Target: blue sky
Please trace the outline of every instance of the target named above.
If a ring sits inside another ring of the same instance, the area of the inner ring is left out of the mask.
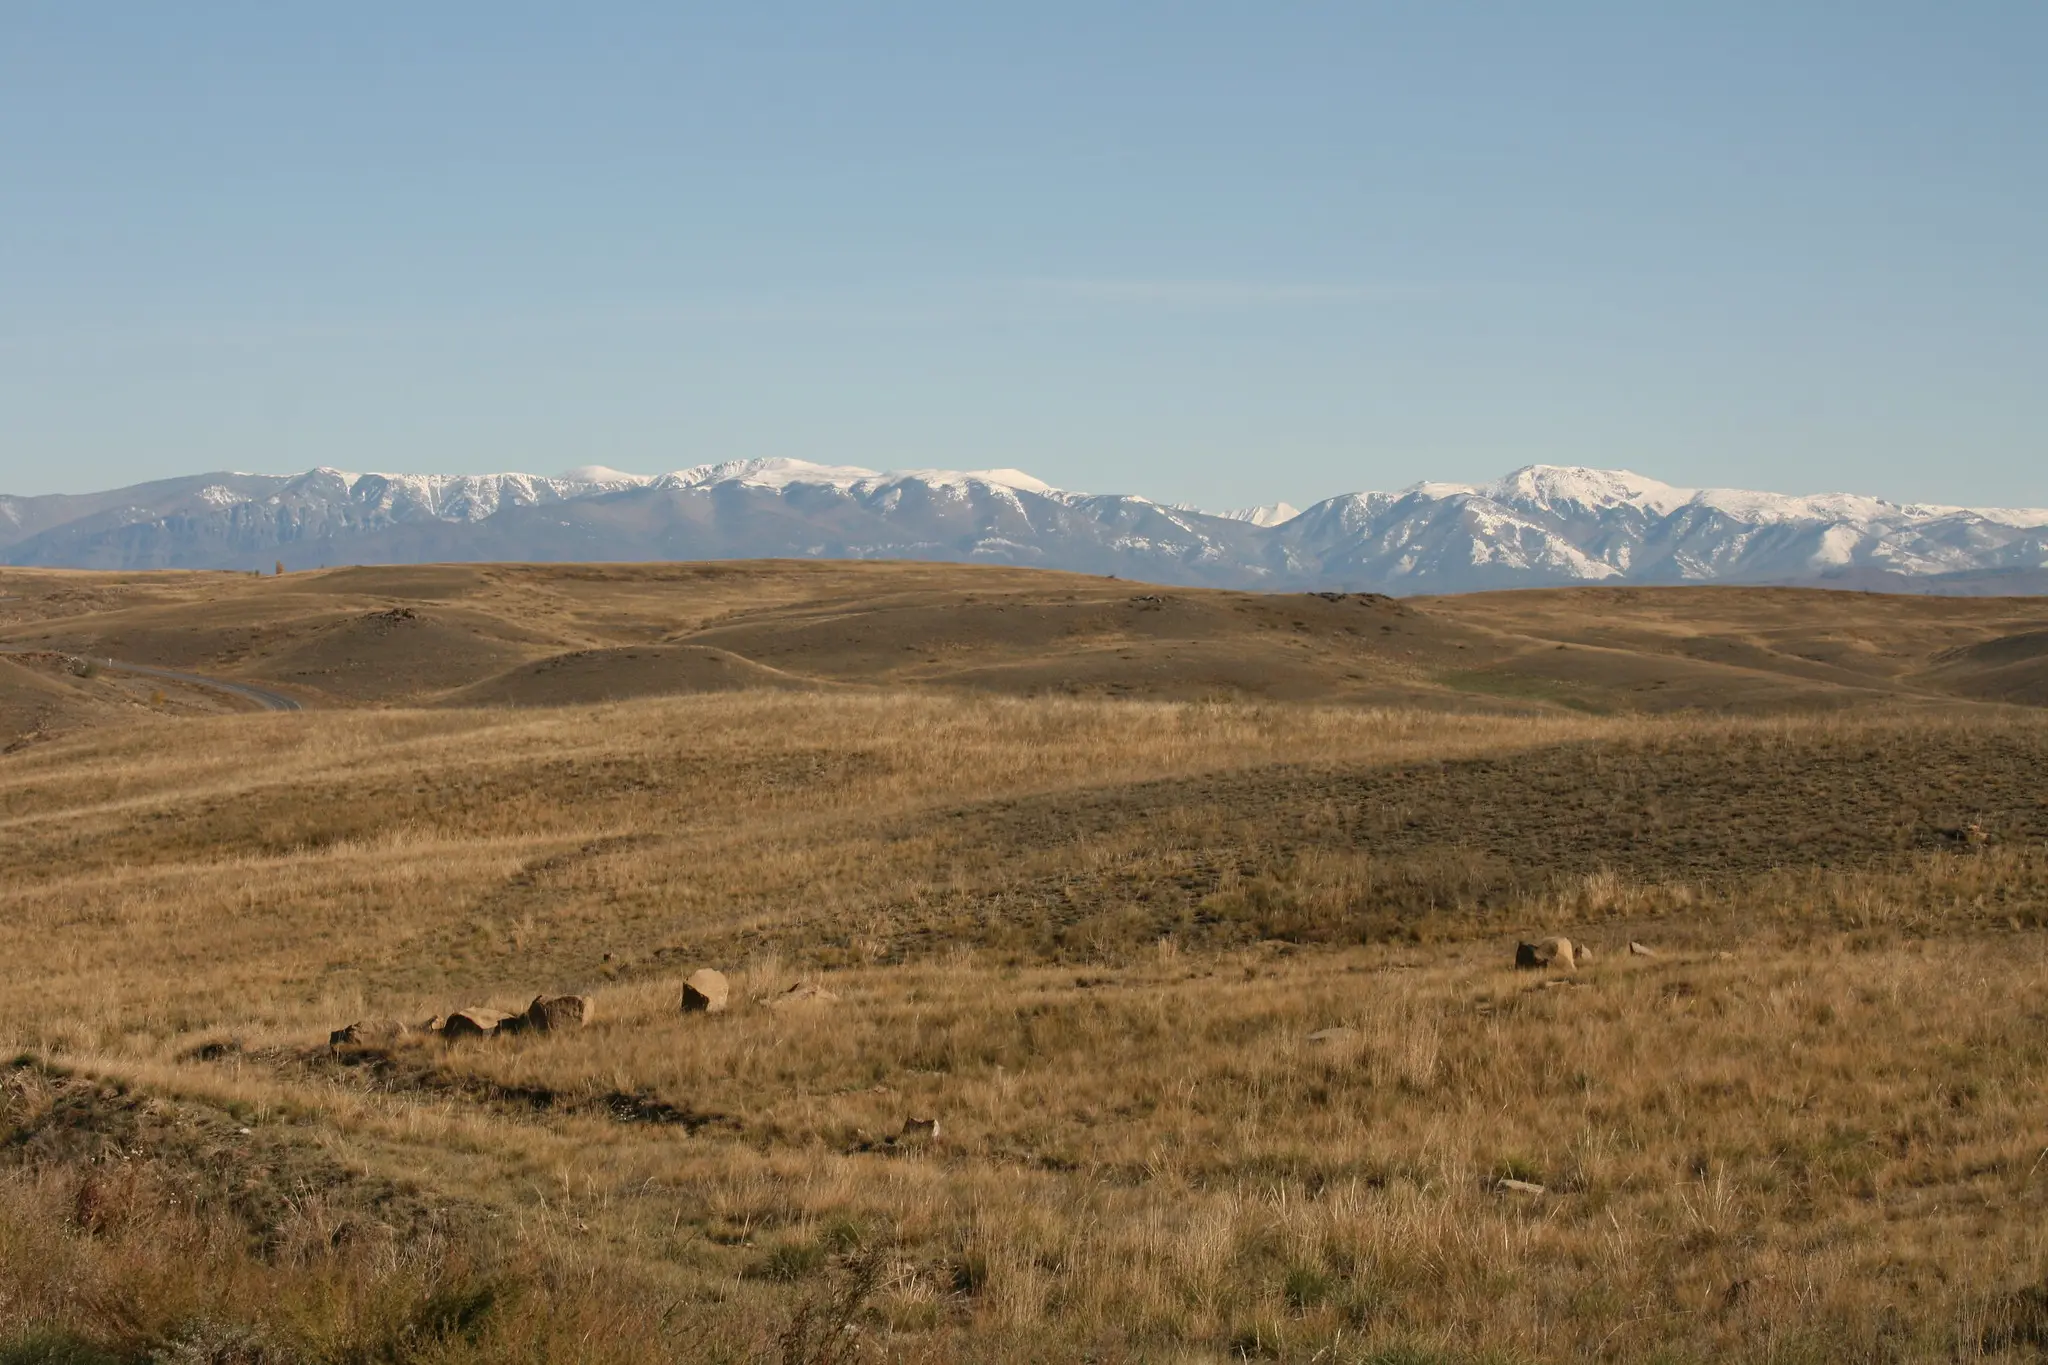
[[[1626,466],[1670,481],[2048,505],[2048,7],[2037,0],[1523,3],[562,4],[12,3],[0,8],[0,492],[71,491],[207,469],[533,470],[599,463],[646,472],[766,454],[886,467],[1019,465],[1059,485],[1227,505],[1497,474],[1530,461]]]

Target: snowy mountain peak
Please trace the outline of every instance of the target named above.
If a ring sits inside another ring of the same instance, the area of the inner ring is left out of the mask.
[[[729,483],[756,488],[783,489],[798,485],[828,486],[845,491],[913,480],[937,487],[963,488],[972,483],[1042,494],[1055,493],[1054,487],[1018,469],[963,471],[927,469],[880,471],[857,466],[829,465],[789,458],[759,458],[701,465],[667,474],[654,482],[665,488],[682,489]]]
[[[1229,510],[1214,514],[1227,519],[1245,522],[1262,528],[1277,526],[1300,515],[1301,510],[1284,501]]]
[[[1049,493],[1057,491],[1053,486],[1023,471],[1011,467],[966,472],[962,477],[1016,490],[1040,493]],[[923,471],[928,478],[932,471]]]
[[[1461,497],[1476,497],[1504,505],[1553,509],[1572,508],[1596,512],[1619,507],[1629,507],[1666,516],[1692,498],[1695,490],[1675,487],[1627,470],[1606,470],[1576,466],[1529,465],[1486,484],[1422,482],[1405,489],[1405,495],[1438,500]]]
[[[1574,466],[1530,465],[1517,470],[1476,490],[1491,500],[1504,503],[1525,503],[1554,508],[1567,506],[1596,511],[1628,505],[1664,517],[1692,499],[1696,490],[1677,488],[1627,470],[1605,470]]]
[[[785,488],[795,484],[817,484],[845,488],[875,476],[875,471],[853,466],[825,465],[803,460],[780,458],[756,458],[699,465],[665,474],[653,482],[659,487],[684,489],[729,482],[759,488]]]
[[[567,470],[558,476],[558,481],[565,483],[617,486],[640,486],[653,482],[653,476],[634,474],[595,464],[589,464]]]

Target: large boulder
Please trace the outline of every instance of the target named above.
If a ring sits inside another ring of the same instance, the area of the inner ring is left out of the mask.
[[[376,1019],[356,1022],[330,1033],[330,1048],[362,1046],[391,1046],[410,1031],[404,1023],[390,1019]]]
[[[504,1012],[484,1007],[470,1007],[452,1012],[447,1016],[441,1031],[443,1038],[452,1041],[474,1037],[484,1037],[494,1035],[505,1020],[512,1017]]]
[[[589,1022],[593,1013],[590,1000],[582,995],[538,995],[525,1012],[526,1027],[543,1032],[579,1028]]]
[[[1547,969],[1569,971],[1575,968],[1575,957],[1571,941],[1561,936],[1532,943],[1524,942],[1517,945],[1515,966],[1522,969]]]
[[[714,969],[706,968],[692,973],[685,982],[681,1003],[681,1012],[723,1012],[728,1006],[731,991],[725,975]]]

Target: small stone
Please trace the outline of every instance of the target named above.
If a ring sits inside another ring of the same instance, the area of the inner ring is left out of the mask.
[[[1495,1185],[1495,1192],[1537,1196],[1546,1194],[1546,1187],[1540,1184],[1509,1178],[1501,1178]]]
[[[360,1021],[330,1032],[329,1048],[380,1045],[387,1046],[396,1042],[409,1032],[407,1026],[397,1020],[382,1019]]]

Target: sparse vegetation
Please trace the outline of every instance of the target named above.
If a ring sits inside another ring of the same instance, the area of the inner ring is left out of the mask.
[[[2048,715],[2015,707],[1882,703],[1807,715],[1475,714],[1405,707],[1027,697],[831,688],[724,692],[581,706],[140,718],[54,736],[0,757],[0,941],[13,985],[0,1003],[0,1258],[0,1361],[591,1361],[2037,1359],[2048,1330],[2048,1029],[2038,989],[2048,962]],[[541,990],[592,996],[588,1026],[447,1045],[430,1036],[330,1050],[339,1024],[526,1004]],[[1514,970],[1515,941],[1554,932],[1596,950],[1576,973]],[[709,964],[730,975],[729,1011],[681,1015],[682,979]],[[801,979],[836,997],[766,1005]],[[904,1139],[905,1118],[937,1115],[939,1138]]]

